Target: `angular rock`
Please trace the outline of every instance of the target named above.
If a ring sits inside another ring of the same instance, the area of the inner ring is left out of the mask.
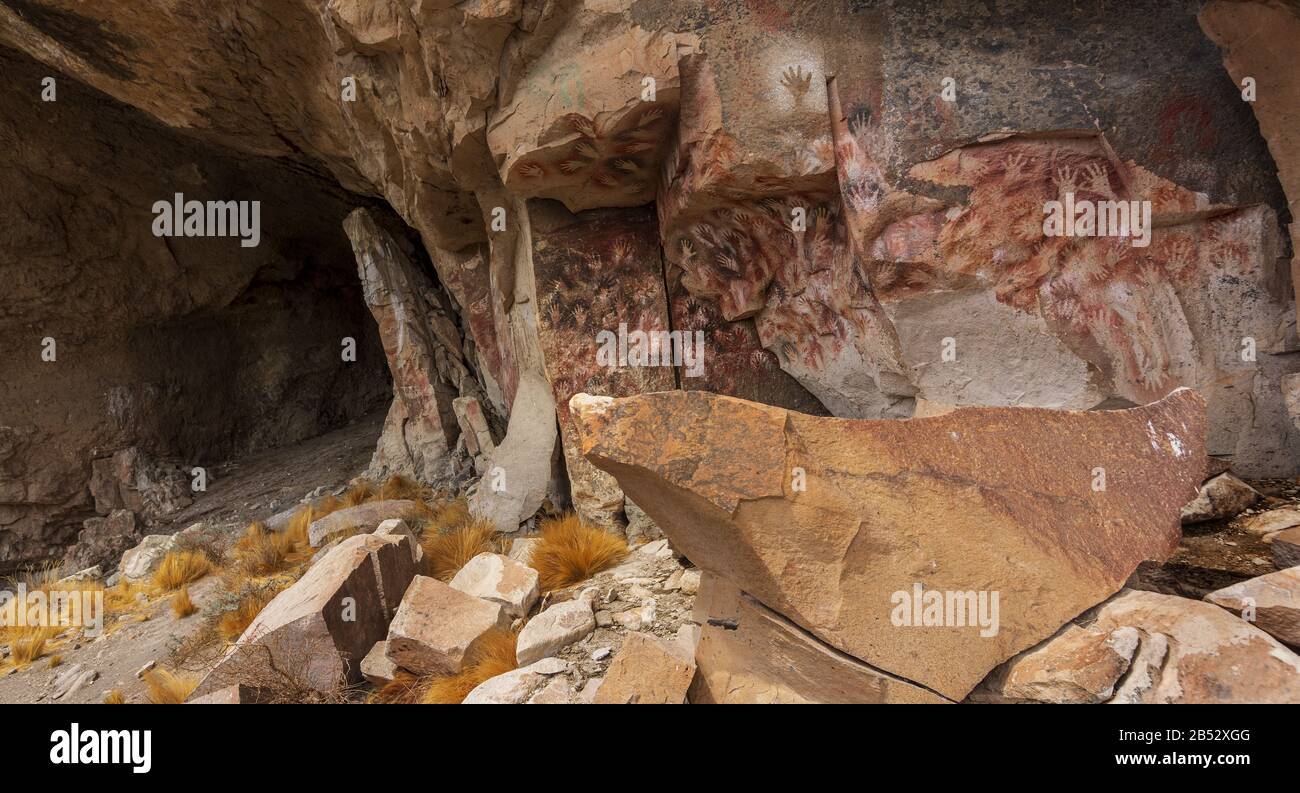
[[[690,688],[690,701],[695,704],[840,703],[944,703],[947,699],[874,668],[819,641],[798,626],[743,593],[735,585],[715,575],[705,575],[702,579],[693,617],[702,625],[698,644],[692,653],[699,670]]]
[[[1283,643],[1300,648],[1300,566],[1285,569],[1241,582],[1206,595],[1205,600],[1226,609],[1258,627]]]
[[[536,693],[544,689],[552,677],[566,670],[568,665],[561,662],[558,666],[554,663],[556,659],[545,659],[534,664],[516,669],[483,682],[468,694],[461,704],[520,704],[526,702]]]
[[[514,539],[507,554],[508,558],[522,564],[527,564],[532,550],[537,544],[541,542],[541,539],[536,537],[524,537]]]
[[[176,549],[177,543],[174,535],[148,535],[135,547],[124,553],[119,563],[118,570],[122,577],[129,581],[139,581],[149,577],[161,563],[168,553]]]
[[[354,530],[361,534],[372,533],[382,522],[393,519],[418,519],[421,515],[421,505],[412,500],[384,500],[365,503],[356,506],[340,509],[312,522],[308,529],[308,538],[310,546],[317,549],[340,535]]]
[[[500,604],[506,616],[513,620],[527,615],[539,596],[538,571],[524,564],[495,553],[482,553],[470,560],[449,582],[451,587],[467,594]]]
[[[376,687],[382,687],[393,681],[399,668],[387,656],[388,642],[384,640],[376,643],[361,661],[360,670],[363,677]]]
[[[1152,703],[1300,703],[1300,658],[1269,635],[1219,607],[1204,602],[1150,592],[1125,590],[1085,616],[1094,629],[1108,633],[1122,627],[1134,627],[1142,633],[1144,646],[1151,640],[1164,647],[1164,661],[1159,667],[1149,662],[1143,667],[1147,685],[1122,690],[1123,698],[1116,701]],[[1161,655],[1158,646],[1151,660]]]
[[[500,604],[481,599],[457,590],[438,580],[424,576],[414,576],[388,629],[388,658],[398,666],[420,675],[437,674],[448,675],[460,672],[480,641],[490,630],[507,628],[510,620]]]
[[[238,682],[260,688],[305,687],[324,692],[334,691],[341,683],[361,681],[360,663],[376,643],[383,640],[403,592],[416,575],[408,538],[359,534],[345,539],[309,569],[298,582],[279,594],[262,610],[220,662],[195,689],[194,696],[202,696]]]
[[[1240,524],[1242,529],[1252,534],[1262,536],[1300,525],[1300,507],[1288,506],[1262,512],[1244,519]]]
[[[82,530],[78,533],[76,544],[69,548],[64,558],[64,569],[81,569],[95,565],[110,566],[120,563],[120,556],[139,542],[139,527],[135,514],[126,508],[112,511],[107,517],[88,518],[84,521]]]
[[[1300,526],[1271,533],[1264,538],[1269,545],[1276,568],[1286,569],[1300,565]]]
[[[602,684],[595,697],[594,704],[683,704],[696,670],[696,663],[673,643],[645,633],[629,633],[607,670]]]
[[[594,631],[596,626],[590,601],[581,598],[552,605],[528,621],[518,635],[516,650],[517,661],[522,667],[554,654],[565,647],[585,637]]]
[[[1260,494],[1247,484],[1231,474],[1225,472],[1211,478],[1201,485],[1195,498],[1181,509],[1181,522],[1185,525],[1212,520],[1228,519],[1237,515],[1253,504],[1260,498]]]
[[[1180,390],[1157,403],[1129,410],[1078,413],[1027,408],[968,408],[942,416],[903,422],[824,419],[700,392],[669,392],[616,400],[579,395],[571,402],[587,459],[610,472],[691,562],[724,575],[769,608],[787,616],[825,642],[885,671],[959,700],[1000,662],[1054,634],[1061,624],[1119,589],[1142,560],[1165,560],[1179,541],[1179,509],[1192,498],[1206,468],[1204,401],[1191,390]],[[944,614],[912,620],[936,595],[954,615],[943,628]]]
[[[1063,704],[1084,704],[1104,702],[1112,698],[1140,645],[1140,631],[1131,627],[1122,627],[1108,633],[1070,623],[1061,632],[1039,645],[1016,656],[998,667],[969,697],[974,702],[1033,702]]]
[[[418,571],[423,563],[424,551],[418,539],[406,520],[397,518],[392,518],[380,522],[373,533],[378,536],[390,536],[398,538],[406,537],[408,541],[407,545],[412,552],[412,560],[416,565]]]

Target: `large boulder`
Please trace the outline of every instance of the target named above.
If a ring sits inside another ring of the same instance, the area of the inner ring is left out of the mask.
[[[1206,595],[1205,600],[1238,615],[1279,640],[1294,647],[1300,647],[1300,567],[1292,567],[1234,584]]]
[[[401,599],[401,603],[387,633],[387,655],[397,666],[419,674],[454,674],[461,671],[472,656],[480,642],[491,630],[508,628],[510,621],[502,605],[464,593],[436,579],[424,576],[415,576]]]
[[[334,692],[341,684],[361,681],[361,662],[376,643],[383,640],[405,589],[416,574],[409,538],[384,535],[360,535],[346,538],[308,569],[299,581],[280,593],[261,611],[219,663],[194,690],[197,698],[237,683],[275,690]]]
[[[693,617],[703,627],[694,655],[698,670],[689,691],[692,704],[851,703],[941,703],[947,700],[921,687],[874,668],[827,645],[717,575],[703,575]]]
[[[1006,408],[964,408],[942,416],[898,422],[825,419],[702,392],[665,392],[618,400],[577,395],[571,402],[587,459],[615,476],[623,490],[657,522],[677,550],[696,564],[733,580],[747,593],[831,645],[883,670],[959,700],[997,664],[1055,633],[1061,624],[1118,590],[1143,559],[1165,560],[1179,541],[1179,508],[1193,497],[1206,468],[1204,401],[1191,390],[1180,390],[1157,403],[1131,410],[1080,412]]]

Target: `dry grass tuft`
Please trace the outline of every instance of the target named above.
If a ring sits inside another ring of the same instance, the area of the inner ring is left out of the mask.
[[[63,664],[63,657],[57,653],[49,657],[47,663],[48,668],[53,669]]]
[[[163,669],[156,669],[145,674],[144,680],[148,688],[148,701],[153,704],[182,704],[198,685],[198,680],[183,674],[179,675]]]
[[[174,591],[185,585],[203,578],[214,570],[213,564],[203,552],[194,550],[184,550],[169,552],[154,573],[153,582],[156,591],[167,592]]]
[[[216,627],[218,635],[229,644],[236,641],[271,600],[281,591],[289,585],[287,581],[284,586],[272,586],[247,592],[241,596],[235,609],[224,613],[218,618]]]
[[[539,586],[544,592],[578,583],[601,571],[619,563],[628,553],[626,541],[620,537],[583,521],[576,514],[568,513],[558,518],[543,520],[540,526],[540,541],[533,548],[527,563],[539,572]]]
[[[309,506],[294,515],[284,532],[270,532],[260,523],[250,523],[245,533],[236,543],[233,549],[235,567],[245,576],[265,576],[274,574],[301,563],[310,557],[312,550],[308,544],[307,528],[316,515]]]
[[[480,642],[473,658],[463,671],[453,676],[434,678],[425,684],[419,700],[420,704],[459,704],[479,685],[489,679],[511,671],[517,668],[516,657],[517,634],[503,630],[493,630],[484,636]]]
[[[377,496],[377,500],[394,500],[403,499],[421,502],[426,502],[434,496],[428,487],[401,475],[394,475],[389,477],[379,489]]]
[[[44,654],[46,644],[56,633],[55,629],[40,627],[27,629],[22,635],[11,643],[9,661],[15,668],[25,668]]]
[[[421,540],[431,575],[443,581],[448,581],[477,554],[494,550],[495,525],[477,518],[456,527],[444,529],[436,528],[437,519],[425,527]]]
[[[185,618],[197,612],[198,608],[193,602],[188,591],[188,587],[184,587],[175,593],[171,601],[171,609],[173,614],[178,618]]]
[[[506,630],[494,630],[485,635],[465,669],[456,675],[419,678],[405,671],[399,671],[396,678],[377,692],[370,701],[381,704],[460,704],[472,690],[485,681],[516,668],[516,635]]]
[[[126,704],[126,697],[120,689],[113,689],[106,694],[101,704]]]
[[[343,503],[349,507],[357,506],[367,502],[375,496],[375,490],[373,484],[367,480],[362,479],[358,481],[343,494]]]

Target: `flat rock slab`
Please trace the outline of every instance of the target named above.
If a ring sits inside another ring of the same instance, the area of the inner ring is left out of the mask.
[[[417,519],[421,514],[421,507],[417,502],[409,500],[384,500],[370,502],[351,507],[340,509],[311,523],[308,530],[309,545],[317,549],[343,533],[356,529],[356,533],[364,534],[373,532],[380,524],[390,519]]]
[[[1300,567],[1293,567],[1248,580],[1213,592],[1205,597],[1206,601],[1222,607],[1252,623],[1278,640],[1294,647],[1300,647]]]
[[[696,667],[695,662],[677,644],[643,633],[630,633],[609,667],[594,700],[594,704],[684,704]]]
[[[1165,560],[1178,544],[1180,508],[1194,497],[1206,469],[1204,400],[1195,392],[1182,388],[1156,403],[1130,410],[1075,412],[1028,408],[963,408],[941,416],[897,422],[822,418],[699,391],[662,392],[623,399],[577,395],[571,402],[587,459],[615,476],[623,490],[655,520],[676,549],[693,562],[735,582],[742,590],[827,643],[875,667],[960,700],[1000,662],[1054,634],[1068,620],[1117,591],[1142,560]]]
[[[883,672],[829,646],[744,593],[730,582],[711,574],[702,577],[693,617],[702,627],[693,655],[699,668],[688,697],[692,704],[771,704],[802,703],[863,704],[886,703],[943,703],[949,701],[927,690]]]
[[[578,597],[577,599],[552,605],[531,619],[523,628],[518,636],[516,653],[517,661],[521,666],[530,664],[553,654],[593,632],[596,626],[591,604],[586,598]]]
[[[1268,634],[1223,609],[1210,603],[1151,592],[1124,590],[1087,616],[1093,628],[1106,633],[1122,627],[1134,627],[1142,633],[1142,646],[1126,680],[1113,701],[1135,703],[1300,703],[1300,658]]]
[[[514,619],[526,616],[539,597],[539,577],[537,571],[527,565],[499,554],[485,552],[474,557],[448,582],[452,588],[500,604],[510,618]]]
[[[1288,506],[1259,513],[1242,520],[1241,527],[1247,532],[1258,535],[1266,535],[1293,527],[1300,526],[1300,507]]]
[[[450,675],[461,671],[483,637],[493,629],[505,629],[511,621],[501,605],[467,594],[433,578],[422,576],[414,576],[388,629],[388,658],[398,666],[421,675],[434,674]]]

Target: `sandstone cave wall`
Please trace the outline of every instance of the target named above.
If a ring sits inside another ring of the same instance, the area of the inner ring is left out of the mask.
[[[83,520],[110,508],[90,497],[93,461],[136,446],[146,458],[179,466],[210,465],[231,455],[308,438],[382,407],[391,391],[373,320],[365,310],[341,219],[357,200],[309,172],[272,159],[232,156],[166,129],[157,122],[57,73],[57,102],[40,102],[41,79],[52,71],[11,50],[0,48],[0,144],[6,164],[0,171],[0,373],[0,570],[47,559],[75,538]],[[179,192],[196,199],[261,200],[261,245],[244,249],[235,238],[157,238],[151,233],[151,204]],[[357,362],[343,363],[341,342],[346,335],[357,339]],[[41,360],[46,337],[55,340],[55,361]]]

